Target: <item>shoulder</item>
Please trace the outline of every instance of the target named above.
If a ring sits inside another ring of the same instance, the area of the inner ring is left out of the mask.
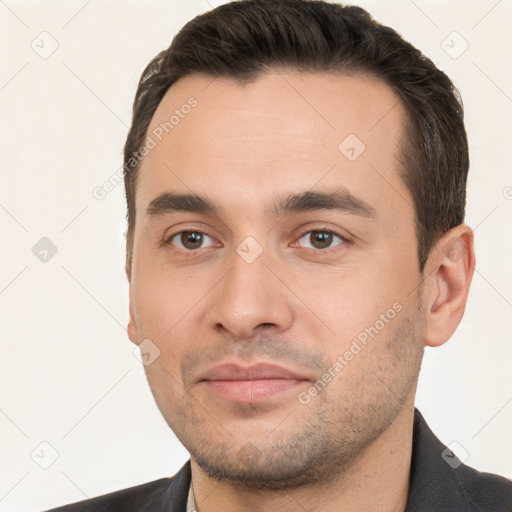
[[[512,512],[512,482],[501,476],[478,471],[462,463],[451,450],[440,441],[429,428],[422,415],[415,408],[414,421],[413,446],[411,464],[411,481],[407,512],[429,512],[433,510],[440,512]]]
[[[180,512],[185,509],[188,490],[190,483],[190,465],[188,461],[174,477],[163,478],[82,501],[52,509],[46,512],[127,512],[131,511],[144,512]]]
[[[468,466],[462,464],[454,473],[466,495],[469,505],[474,505],[476,510],[480,510],[483,506],[485,510],[492,510],[498,512],[512,512],[512,481],[498,475],[489,473],[481,472]]]

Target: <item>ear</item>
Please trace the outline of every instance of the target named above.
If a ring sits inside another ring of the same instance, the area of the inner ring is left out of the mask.
[[[127,331],[129,338],[134,344],[139,345],[140,341],[138,335],[138,331],[135,319],[134,310],[134,303],[132,289],[132,271],[131,264],[127,264],[125,268],[126,273],[129,284],[129,319],[127,329]]]
[[[434,347],[442,345],[451,337],[462,319],[475,267],[474,242],[473,231],[464,223],[451,230],[441,238],[431,252],[425,267],[425,285],[426,324],[425,345]]]

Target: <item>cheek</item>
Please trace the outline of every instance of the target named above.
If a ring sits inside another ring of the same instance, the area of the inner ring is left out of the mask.
[[[183,276],[176,272],[162,267],[148,267],[144,272],[139,273],[134,284],[133,293],[138,326],[144,333],[148,333],[158,339],[166,340],[173,332],[179,328],[189,314],[193,312],[194,306],[200,303],[208,288],[198,284],[202,281],[189,276]]]
[[[393,284],[379,272],[369,272],[367,268],[359,266],[354,266],[325,273],[305,273],[293,276],[292,282],[296,283],[294,290],[310,312],[305,314],[329,326],[336,338],[344,338],[354,336],[361,330],[378,320],[381,313],[385,313],[396,301],[400,301],[400,294],[394,289]]]
[[[167,395],[174,382],[179,381],[179,363],[181,350],[180,343],[180,337],[177,332],[180,325],[177,311],[179,300],[176,296],[167,292],[166,287],[162,286],[162,282],[153,282],[144,280],[144,284],[136,289],[135,300],[135,313],[138,335],[140,340],[150,340],[149,344],[151,355],[156,358],[150,363],[144,366],[145,373],[153,393],[159,404],[166,400],[165,396],[159,397],[161,390],[165,389]]]
[[[372,386],[377,386],[378,379],[385,379],[390,367],[396,366],[401,357],[416,359],[417,342],[412,342],[415,346],[411,348],[407,333],[414,327],[409,324],[407,318],[417,314],[416,292],[410,293],[414,288],[414,274],[404,265],[401,271],[390,271],[395,266],[389,260],[389,269],[384,268],[387,263],[383,258],[380,264],[354,265],[350,268],[330,272],[330,275],[302,275],[300,279],[296,278],[294,282],[302,284],[297,294],[303,298],[308,307],[303,309],[304,316],[327,334],[319,340],[318,331],[313,325],[303,325],[304,329],[312,334],[305,338],[311,350],[322,351],[324,356],[333,364],[341,361],[338,370],[343,366],[333,390],[345,382],[372,379]],[[413,355],[407,356],[409,350],[413,351]],[[373,372],[380,376],[376,380]],[[328,331],[324,329],[324,325],[329,327]]]
[[[171,360],[163,353],[150,365],[144,367],[148,383],[156,403],[162,415],[168,423],[170,427],[174,430],[176,426],[174,422],[179,421],[183,415],[179,412],[181,407],[186,403],[189,407],[194,404],[189,397],[187,397],[181,384],[179,367],[175,367],[170,364]]]
[[[143,274],[139,274],[134,290],[135,294],[135,313],[140,339],[148,339],[157,346],[158,355],[151,364],[143,366],[151,389],[157,403],[162,412],[172,410],[174,404],[181,399],[182,388],[181,383],[181,362],[184,356],[185,340],[183,333],[187,311],[192,307],[188,304],[189,290],[188,295],[169,277],[152,269]]]

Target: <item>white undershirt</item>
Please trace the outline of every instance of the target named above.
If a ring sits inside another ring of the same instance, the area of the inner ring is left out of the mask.
[[[186,512],[197,512],[194,493],[192,483],[191,481],[188,494],[186,509]]]

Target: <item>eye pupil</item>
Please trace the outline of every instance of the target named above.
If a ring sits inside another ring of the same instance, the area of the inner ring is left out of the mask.
[[[333,234],[329,232],[321,231],[315,231],[311,233],[311,242],[314,247],[320,249],[328,247],[332,244],[333,238]]]
[[[181,233],[181,242],[183,246],[189,249],[193,249],[200,248],[203,242],[203,234],[198,232],[193,232],[190,231]]]

